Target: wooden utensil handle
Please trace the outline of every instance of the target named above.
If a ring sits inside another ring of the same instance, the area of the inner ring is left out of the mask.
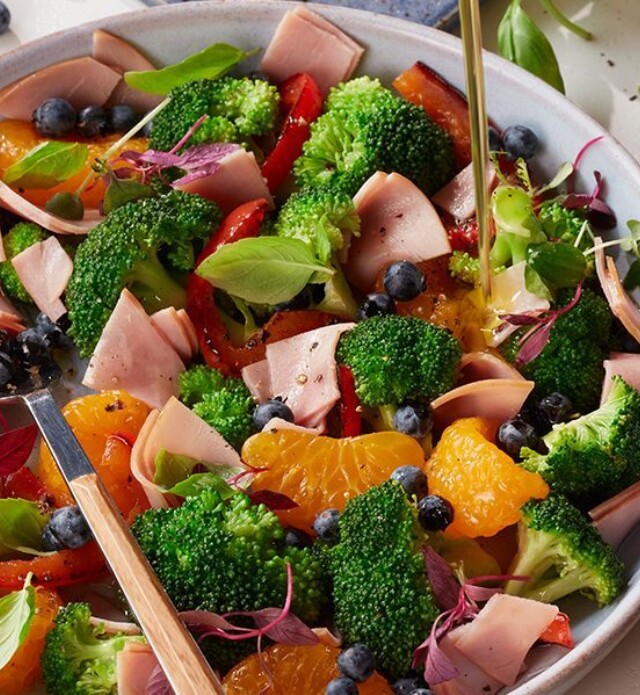
[[[127,598],[135,609],[135,613],[141,627],[173,687],[176,695],[206,695],[225,692],[191,635],[179,619],[168,597],[133,539],[120,514],[95,472],[70,480],[70,487],[101,548],[109,559],[111,569]]]

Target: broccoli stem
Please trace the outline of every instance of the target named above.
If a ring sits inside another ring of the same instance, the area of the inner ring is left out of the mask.
[[[568,573],[561,577],[544,582],[538,584],[531,589],[524,592],[526,598],[547,603],[552,603],[568,595],[581,589],[585,583],[578,570]]]
[[[168,272],[154,254],[146,261],[137,263],[134,268],[126,277],[131,290],[141,302],[147,312],[151,313],[173,305],[178,309],[186,307],[186,290]]]
[[[518,538],[518,548],[526,548],[523,554],[518,555],[515,562],[509,569],[509,574],[524,577],[530,577],[533,581],[527,582],[515,580],[508,581],[504,587],[504,592],[510,595],[528,595],[530,590],[534,590],[538,579],[554,566],[555,555],[553,545],[546,535],[537,533],[531,529],[519,529]]]

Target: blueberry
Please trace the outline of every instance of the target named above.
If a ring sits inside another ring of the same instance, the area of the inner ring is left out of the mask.
[[[77,506],[68,506],[57,510],[52,514],[42,533],[42,547],[44,551],[57,550],[64,548],[76,549],[85,545],[91,540],[92,535],[86,520]]]
[[[339,526],[340,512],[336,509],[330,508],[320,513],[313,522],[312,528],[320,539],[328,543],[337,543],[339,539]]]
[[[358,308],[356,317],[358,321],[365,320],[377,316],[391,315],[396,313],[396,307],[394,302],[389,295],[382,293],[373,293],[366,296]]]
[[[299,310],[308,308],[311,304],[313,300],[312,291],[310,286],[305,286],[300,292],[287,302],[284,302],[274,305],[274,309],[278,311]]]
[[[308,547],[312,544],[312,540],[309,534],[300,529],[292,527],[285,528],[284,541],[285,547],[302,548]]]
[[[36,328],[28,328],[17,335],[16,341],[22,350],[22,360],[25,365],[30,366],[38,366],[44,360],[49,358],[48,348],[46,342]]]
[[[384,274],[383,283],[385,289],[392,299],[400,301],[408,301],[415,298],[426,289],[426,278],[423,272],[415,265],[407,261],[397,261],[388,266]]]
[[[9,28],[11,20],[11,15],[10,11],[4,2],[0,2],[0,34],[4,34]]]
[[[65,331],[59,322],[53,322],[43,313],[39,313],[36,319],[36,330],[43,339],[45,343],[48,347],[61,348],[69,348],[73,346],[71,339],[65,334]]]
[[[621,351],[629,353],[638,354],[640,353],[640,342],[627,331],[618,319],[614,319],[618,324],[611,330],[616,330],[619,336]]]
[[[140,133],[143,137],[150,138],[151,136],[152,131],[153,127],[153,120],[151,120],[146,123],[140,132]]]
[[[358,690],[356,682],[350,678],[344,677],[341,677],[334,679],[328,683],[325,689],[325,695],[358,695]]]
[[[89,138],[95,138],[106,134],[109,129],[109,119],[107,113],[103,108],[96,106],[89,106],[79,111],[76,128],[78,132],[82,137]]]
[[[539,444],[539,438],[534,426],[519,418],[504,421],[498,431],[498,446],[515,460],[519,460],[520,456],[520,452],[523,447],[527,447],[535,450]]]
[[[59,98],[52,98],[43,102],[33,113],[32,119],[39,134],[45,137],[52,137],[57,138],[69,133],[74,130],[76,123],[76,113],[73,107],[67,100]]]
[[[269,421],[274,418],[278,418],[290,422],[294,422],[294,417],[290,408],[279,398],[275,398],[269,400],[263,404],[256,406],[253,415],[253,419],[254,423],[259,430],[262,430]]]
[[[424,686],[424,680],[418,676],[410,676],[408,677],[400,678],[391,685],[391,688],[394,695],[414,695],[414,693],[419,692]]]
[[[569,398],[559,393],[554,393],[539,400],[538,408],[544,414],[550,425],[553,425],[566,422],[571,418],[575,411],[574,407]]]
[[[491,126],[489,126],[488,130],[489,148],[491,152],[499,152],[503,151],[503,147],[502,138],[498,130]]]
[[[39,366],[38,371],[42,385],[48,385],[57,380],[62,376],[62,369],[52,360],[48,360]]]
[[[0,389],[6,389],[11,383],[13,374],[13,370],[10,366],[3,362],[0,362]]]
[[[370,649],[365,645],[361,643],[355,643],[342,651],[337,659],[338,668],[341,674],[358,682],[363,682],[370,678],[374,671],[375,666],[374,657]]]
[[[539,146],[539,142],[535,133],[530,129],[525,126],[519,125],[515,125],[507,128],[503,133],[502,140],[504,149],[511,159],[522,158],[526,160],[531,159],[535,154]]]
[[[454,516],[454,511],[450,502],[437,495],[427,495],[418,501],[418,515],[419,521],[423,528],[428,531],[443,531],[452,523]]]
[[[108,114],[109,118],[109,127],[113,132],[120,133],[126,133],[138,123],[140,119],[139,114],[130,106],[126,104],[118,104],[111,107]]]
[[[426,474],[418,467],[410,465],[405,465],[394,470],[390,477],[391,479],[400,483],[409,497],[415,497],[420,499],[428,494],[428,482]]]
[[[427,435],[431,430],[433,426],[433,422],[431,412],[429,407],[423,404],[406,404],[397,409],[393,419],[393,426],[399,432],[417,438],[421,438]]]
[[[411,692],[411,695],[433,695],[433,690],[432,692],[429,688],[421,687],[420,687]]]

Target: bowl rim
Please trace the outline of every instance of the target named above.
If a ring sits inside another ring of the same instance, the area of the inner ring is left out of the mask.
[[[179,19],[202,13],[214,15],[221,12],[246,17],[243,13],[252,9],[258,9],[277,18],[294,6],[291,0],[198,0],[193,2],[143,8],[113,15],[57,31],[14,48],[0,56],[0,66],[9,64],[18,65],[35,51],[55,46],[62,38],[83,39],[99,28],[114,31],[149,22]],[[583,677],[619,643],[640,618],[640,581],[631,585],[599,626],[561,659],[528,681],[509,691],[513,695],[541,695],[552,691],[563,692]],[[626,148],[600,124],[566,97],[543,81],[497,55],[484,50],[483,55],[485,70],[496,74],[501,78],[547,102],[558,110],[571,112],[571,118],[593,132],[595,137],[600,137],[624,171],[625,178],[635,179],[640,187],[640,165]],[[398,36],[405,35],[449,52],[462,60],[462,45],[460,39],[443,31],[402,19],[365,10],[303,2],[304,6],[323,15],[348,31],[349,20],[354,18],[381,32]],[[54,58],[56,50],[46,54]]]

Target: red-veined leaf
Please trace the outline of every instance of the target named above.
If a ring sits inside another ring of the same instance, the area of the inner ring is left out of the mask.
[[[10,431],[0,435],[0,475],[8,475],[20,469],[27,461],[33,449],[39,431],[35,425],[29,425],[29,426]]]

